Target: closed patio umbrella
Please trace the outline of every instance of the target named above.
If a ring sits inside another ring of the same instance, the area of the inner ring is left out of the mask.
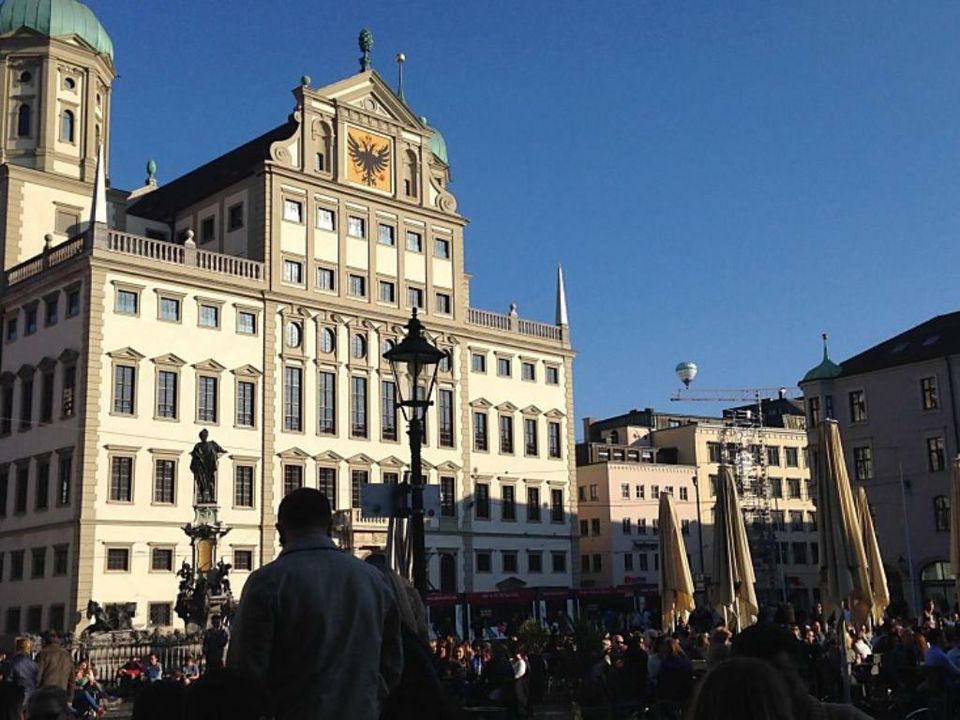
[[[871,587],[859,518],[844,460],[838,424],[833,420],[825,420],[820,427],[820,448],[817,471],[818,513],[818,531],[820,546],[821,597],[825,612],[830,615],[834,610],[842,614],[842,604],[847,601],[851,614],[851,620],[856,626],[865,623],[870,616],[872,606]]]
[[[960,597],[960,456],[953,461],[951,478],[950,513],[950,554],[952,570],[955,576],[958,597]]]
[[[661,601],[662,627],[665,631],[671,630],[679,619],[684,618],[695,609],[693,580],[691,575],[680,523],[672,494],[662,492],[659,501],[659,574],[658,578]]]
[[[890,603],[890,599],[885,570],[883,566],[879,547],[865,489],[861,487],[857,491],[857,508],[860,520],[862,537],[868,568],[872,605],[871,615],[875,625],[881,624],[884,612]]]
[[[738,632],[756,621],[759,608],[755,588],[755,577],[745,525],[731,467],[722,464],[717,481],[714,527],[713,568],[710,586],[710,603],[724,619],[725,623],[730,630]]]
[[[412,546],[409,535],[409,523],[405,518],[391,517],[388,522],[387,539],[385,551],[387,566],[401,577],[411,580],[412,570]]]

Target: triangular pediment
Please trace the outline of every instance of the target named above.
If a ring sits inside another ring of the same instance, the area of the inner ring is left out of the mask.
[[[278,456],[285,459],[291,459],[304,460],[310,457],[305,451],[298,447],[294,446],[277,454]]]
[[[543,413],[539,408],[534,405],[530,405],[522,409],[522,414],[527,415],[539,415]]]
[[[168,365],[180,367],[186,364],[186,361],[172,353],[168,353],[151,359],[152,363],[160,365]]]
[[[469,403],[471,407],[479,409],[488,409],[493,407],[492,403],[484,398],[481,397],[474,400]]]
[[[224,371],[227,368],[212,358],[207,359],[199,362],[192,365],[193,368],[198,371],[220,373]]]
[[[231,372],[237,376],[246,377],[259,377],[263,375],[260,370],[249,364],[233,369]]]
[[[338,463],[344,459],[342,456],[331,450],[327,450],[314,456],[313,459],[318,462],[323,462]]]
[[[138,362],[146,356],[130,347],[126,347],[107,353],[107,356],[115,360],[125,360]]]
[[[561,419],[565,417],[565,414],[561,410],[557,409],[551,409],[545,413],[545,416],[551,419]]]
[[[372,458],[367,455],[363,453],[359,453],[347,459],[348,464],[361,465],[372,465],[376,462]]]
[[[404,467],[406,463],[400,459],[395,456],[391,455],[378,462],[381,467],[400,468]]]
[[[412,130],[419,131],[425,135],[430,134],[422,122],[396,94],[377,72],[370,70],[347,78],[317,90],[318,94],[342,105],[346,105],[371,115],[389,119]]]
[[[519,409],[514,405],[508,401],[500,404],[495,407],[499,412],[506,413],[514,413]]]
[[[439,465],[436,469],[441,472],[458,472],[462,469],[460,465],[450,461],[446,461]]]

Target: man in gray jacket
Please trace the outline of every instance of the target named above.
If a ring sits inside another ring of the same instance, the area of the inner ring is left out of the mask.
[[[227,664],[259,677],[273,696],[277,720],[311,720],[349,718],[356,720],[378,720],[384,700],[400,679],[403,663],[399,609],[392,592],[380,571],[339,550],[330,538],[331,510],[328,499],[315,489],[301,488],[289,493],[279,505],[277,527],[283,549],[277,559],[254,572],[246,581],[232,626]]]

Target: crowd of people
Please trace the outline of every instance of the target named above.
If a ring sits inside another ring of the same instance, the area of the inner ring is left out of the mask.
[[[156,654],[130,658],[111,679],[98,678],[94,664],[65,650],[55,632],[46,633],[36,656],[29,638],[18,638],[15,652],[0,664],[0,720],[61,720],[72,717],[96,718],[121,697],[134,697],[133,720],[312,720],[348,718],[359,720],[452,719],[495,710],[507,720],[526,720],[545,701],[578,708],[582,718],[688,720],[898,720],[923,707],[927,720],[960,719],[960,617],[941,615],[931,602],[909,622],[901,613],[874,625],[853,626],[846,611],[826,618],[820,605],[801,617],[788,606],[763,612],[757,624],[732,634],[711,611],[702,608],[667,633],[654,628],[650,611],[587,613],[576,622],[563,616],[545,627],[522,617],[464,639],[449,633],[437,638],[429,629],[422,600],[408,583],[379,563],[362,562],[339,550],[330,538],[331,513],[328,500],[316,490],[298,489],[284,497],[277,514],[282,553],[249,577],[229,631],[216,620],[203,640],[203,667],[191,654],[175,667],[165,668]]]

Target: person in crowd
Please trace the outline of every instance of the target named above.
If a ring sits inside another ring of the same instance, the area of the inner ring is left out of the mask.
[[[526,718],[531,712],[529,701],[530,692],[529,683],[529,665],[522,646],[519,642],[512,642],[510,649],[510,662],[514,680],[515,708],[516,718]]]
[[[72,697],[75,674],[74,664],[70,653],[61,646],[59,635],[55,630],[51,629],[42,635],[43,646],[36,659],[38,668],[38,687],[53,686],[61,688],[67,693],[67,698]]]
[[[175,718],[179,720],[183,717],[184,700],[186,688],[181,684],[169,679],[147,683],[138,694],[133,706],[132,720],[171,720]],[[236,695],[246,701],[247,697],[243,688]]]
[[[147,663],[144,666],[143,672],[145,680],[150,683],[154,683],[163,679],[163,669],[156,654],[151,653],[148,657]]]
[[[134,693],[137,687],[143,681],[143,667],[139,659],[134,655],[122,666],[118,669],[115,680],[119,695],[125,697]]]
[[[31,657],[32,647],[32,641],[27,637],[18,637],[15,642],[15,653],[0,665],[0,673],[3,677],[4,681],[12,683],[22,690],[24,703],[30,695],[38,686],[39,676],[38,666]]]
[[[710,669],[699,684],[687,716],[688,720],[796,720],[791,704],[783,700],[789,693],[783,681],[773,667],[759,659],[744,657],[734,657],[721,662]],[[749,688],[749,692],[744,692],[744,688]]]
[[[710,645],[710,635],[703,633],[693,637],[689,654],[689,658],[693,661],[706,661],[709,653]]]
[[[691,662],[681,648],[679,638],[669,637],[663,641],[660,652],[660,668],[658,674],[656,695],[662,718],[679,720],[683,708],[690,698],[693,688],[693,670]]]
[[[926,601],[918,619],[918,624],[921,630],[930,630],[942,627],[942,616],[934,600],[931,599]]]
[[[271,697],[260,678],[248,672],[229,667],[219,672],[207,674],[183,690],[185,699],[182,717],[186,720],[264,720],[273,717],[273,706]],[[350,714],[342,715],[315,714],[308,717],[355,717]]]
[[[403,655],[400,613],[394,594],[379,570],[339,550],[330,536],[332,518],[329,500],[316,489],[299,488],[286,495],[279,505],[277,527],[282,550],[278,558],[252,573],[246,581],[233,624],[227,666],[255,676],[274,693],[277,720],[308,720],[349,716],[352,720],[378,720],[385,700],[401,679]]]
[[[944,650],[946,644],[944,632],[940,628],[926,629],[925,635],[927,642],[927,649],[923,658],[924,672],[928,680],[937,687],[952,691],[960,688],[960,665],[952,660]]]
[[[202,650],[207,672],[218,670],[223,667],[225,651],[229,642],[229,634],[223,626],[221,615],[214,615],[211,619],[211,627],[206,630],[203,637]]]
[[[732,633],[726,627],[720,626],[715,629],[710,637],[710,644],[706,658],[709,669],[730,657]]]
[[[72,709],[82,717],[92,713],[100,715],[104,706],[102,690],[96,681],[87,659],[76,664],[74,686],[74,692],[71,705]]]
[[[18,685],[12,682],[0,681],[0,720],[22,720],[24,707],[24,693],[22,688]]]
[[[182,677],[182,681],[184,685],[188,685],[196,680],[200,677],[200,672],[199,667],[192,654],[188,653],[185,657],[184,662],[180,669]]]
[[[800,673],[799,651],[800,645],[787,629],[770,623],[763,623],[746,628],[733,639],[733,656],[759,659],[767,663],[780,675],[787,689],[787,697],[794,717],[800,720],[871,720],[869,716],[853,706],[823,702],[810,695]]]
[[[38,688],[31,696],[26,705],[25,720],[66,720],[71,717],[68,705],[68,695],[65,689],[57,685],[46,685]]]

